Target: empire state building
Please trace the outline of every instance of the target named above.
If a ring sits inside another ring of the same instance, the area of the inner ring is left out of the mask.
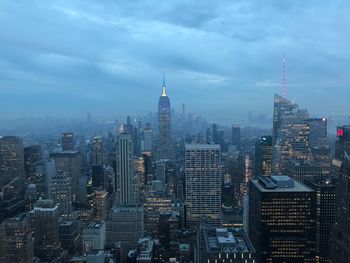
[[[161,159],[171,159],[172,156],[171,151],[171,117],[170,102],[169,98],[166,93],[165,77],[163,79],[162,93],[159,99],[158,108],[158,121],[159,135],[158,158]]]

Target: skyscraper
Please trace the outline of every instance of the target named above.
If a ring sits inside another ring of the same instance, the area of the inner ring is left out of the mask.
[[[95,137],[93,138],[92,147],[92,183],[93,187],[98,187],[103,186],[104,183],[103,164],[102,138],[100,137]]]
[[[256,142],[255,147],[255,176],[266,175],[264,176],[269,175],[271,174],[272,158],[272,136],[262,136],[261,139]]]
[[[64,132],[66,133],[62,133],[61,138],[61,142],[62,150],[65,151],[72,151],[74,150],[74,146],[75,142],[74,133],[70,132]]]
[[[48,199],[39,199],[36,203],[33,211],[34,233],[34,255],[40,258],[40,260],[50,262],[57,258],[60,252],[59,229],[59,212],[58,207],[52,200]]]
[[[269,177],[261,176],[256,180],[250,181],[249,192],[249,232],[250,238],[259,256],[258,263],[273,262],[296,263],[315,262],[315,252],[316,248],[315,244],[316,228],[316,194],[314,190],[294,180],[287,176],[273,176]]]
[[[350,126],[343,126],[337,128],[336,155],[336,159],[333,160],[333,167],[337,162],[339,170],[335,172],[339,177],[338,184],[336,190],[335,224],[334,225],[331,236],[331,263],[348,263],[350,256],[350,201],[350,160]]]
[[[307,160],[310,158],[309,139],[309,123],[308,125],[309,116],[307,110],[303,109],[299,109],[299,106],[290,101],[275,94],[273,127],[273,142],[272,169],[275,173],[280,174],[284,172],[286,161],[291,158]]]
[[[117,203],[121,205],[124,204],[130,204],[138,202],[138,195],[137,186],[135,182],[134,174],[133,153],[133,144],[130,133],[121,130],[118,138],[117,147],[117,170],[116,177]]]
[[[64,215],[66,216],[70,215],[70,214],[72,210],[72,187],[70,178],[67,172],[58,171],[53,177],[51,181],[50,194],[51,194],[50,198],[59,206],[59,209],[60,215]]]
[[[325,118],[310,118],[309,120],[310,134],[310,147],[316,147],[328,145],[327,138],[327,119]]]
[[[220,162],[221,158],[220,153],[220,145],[194,144],[187,144],[185,147],[185,165],[186,187],[186,225],[188,228],[197,226],[200,222],[202,217],[206,217],[209,225],[216,226],[220,226],[221,222],[221,167]]]
[[[162,93],[159,99],[158,106],[158,126],[159,130],[158,153],[158,158],[161,159],[171,159],[172,155],[171,146],[171,113],[170,102],[169,98],[166,93],[166,90],[165,79],[163,79]]]
[[[236,149],[239,150],[240,150],[241,138],[240,130],[240,126],[237,124],[233,124],[232,127],[232,145],[236,146]]]

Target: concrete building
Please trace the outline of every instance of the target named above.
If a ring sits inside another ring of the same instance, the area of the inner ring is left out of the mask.
[[[106,240],[106,225],[104,221],[94,221],[87,223],[83,228],[82,234],[83,238],[83,245],[84,253],[86,253],[93,250],[104,250],[104,248]]]

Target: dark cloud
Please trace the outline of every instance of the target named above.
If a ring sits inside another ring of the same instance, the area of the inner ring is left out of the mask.
[[[137,114],[155,110],[160,90],[162,71],[166,72],[169,94],[174,108],[179,108],[182,102],[191,110],[214,119],[226,121],[245,118],[247,110],[271,115],[273,93],[281,91],[281,65],[283,52],[287,52],[287,73],[288,95],[304,107],[308,107],[312,115],[347,112],[347,99],[350,94],[348,69],[350,65],[350,28],[350,4],[346,1],[260,1],[256,0],[224,1],[158,1],[154,0],[122,1],[16,1],[5,0],[0,3],[0,113],[12,116],[41,115],[83,115],[87,112],[94,112],[100,116],[111,117],[126,113]],[[212,114],[215,107],[218,117]]]

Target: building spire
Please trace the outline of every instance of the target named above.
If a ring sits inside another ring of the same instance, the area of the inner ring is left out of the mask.
[[[165,73],[163,71],[163,80],[162,91],[162,95],[160,96],[167,96],[166,91],[165,77]]]

